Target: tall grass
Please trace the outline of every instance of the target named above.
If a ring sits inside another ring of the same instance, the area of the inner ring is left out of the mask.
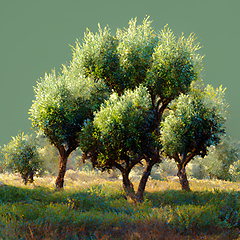
[[[133,202],[125,200],[121,182],[117,174],[109,175],[84,169],[84,171],[67,170],[65,181],[65,187],[63,191],[55,191],[54,184],[55,176],[48,176],[36,178],[35,183],[25,186],[18,174],[0,174],[0,180],[6,185],[0,187],[0,239],[238,239],[240,224],[240,195],[239,191],[240,185],[236,183],[221,181],[211,181],[190,179],[191,192],[182,192],[179,182],[174,177],[162,180],[151,178],[146,185],[145,201],[137,206]],[[137,183],[138,177],[132,175],[132,183]]]

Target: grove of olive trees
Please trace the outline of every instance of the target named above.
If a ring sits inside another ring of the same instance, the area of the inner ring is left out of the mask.
[[[37,131],[41,131],[58,150],[60,155],[59,171],[55,186],[59,189],[63,188],[64,178],[68,157],[78,146],[82,149],[84,158],[89,158],[94,166],[103,170],[116,168],[122,173],[123,186],[127,196],[137,201],[142,201],[145,187],[153,166],[161,161],[163,154],[175,159],[178,164],[178,173],[183,189],[189,189],[185,171],[186,164],[196,155],[205,156],[208,146],[218,143],[218,139],[224,131],[223,124],[225,120],[224,109],[222,108],[223,92],[221,88],[215,90],[209,86],[200,88],[197,83],[201,82],[202,57],[197,51],[201,48],[192,34],[186,38],[183,34],[177,38],[166,25],[161,31],[154,30],[151,26],[151,22],[148,17],[143,20],[142,24],[137,25],[137,19],[131,19],[127,29],[118,29],[114,35],[107,26],[103,29],[99,26],[99,30],[96,34],[87,30],[82,41],[77,41],[73,51],[73,57],[68,66],[63,66],[62,73],[57,75],[54,71],[40,79],[35,88],[35,98],[29,112],[32,124]],[[129,178],[131,170],[143,160],[147,163],[143,173],[136,193]]]

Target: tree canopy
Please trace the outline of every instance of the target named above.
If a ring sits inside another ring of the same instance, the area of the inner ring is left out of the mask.
[[[109,161],[113,160],[117,162],[121,161],[121,159],[128,158],[135,155],[143,154],[142,149],[151,149],[154,145],[154,139],[150,130],[152,122],[154,120],[154,116],[149,95],[145,87],[140,86],[140,87],[133,91],[129,90],[124,92],[124,93],[120,98],[114,92],[110,97],[101,107],[99,111],[95,115],[93,123],[95,128],[95,135],[97,138],[104,146],[103,150],[99,156],[100,158],[105,159],[105,164],[112,164]]]
[[[170,102],[182,93],[186,93],[192,82],[199,79],[199,73],[202,67],[202,57],[196,52],[200,48],[198,43],[195,43],[195,38],[192,33],[187,39],[182,34],[178,39],[166,25],[162,31],[156,32],[151,26],[151,22],[148,18],[144,19],[142,25],[137,25],[137,18],[129,20],[129,28],[122,30],[118,29],[115,36],[111,36],[109,27],[102,30],[99,25],[99,33],[94,34],[89,31],[85,34],[82,45],[78,41],[74,50],[72,65],[71,69],[77,69],[77,73],[92,77],[95,79],[104,79],[105,83],[112,89],[113,93],[108,101],[104,103],[98,112],[95,112],[93,123],[91,121],[86,124],[81,134],[83,140],[80,144],[84,151],[91,151],[89,155],[94,163],[103,168],[110,168],[114,166],[118,168],[126,178],[133,167],[143,159],[147,160],[147,167],[140,182],[142,192],[153,165],[160,161],[159,154],[160,148],[153,139],[157,139],[161,133],[158,130],[164,112]],[[134,96],[138,94],[138,98],[141,99],[140,89],[146,91],[145,96],[137,108],[133,105]],[[145,109],[144,104],[149,107],[148,112],[144,113]],[[142,193],[137,195],[142,199]],[[95,137],[89,137],[92,133]],[[117,95],[121,96],[119,99]]]

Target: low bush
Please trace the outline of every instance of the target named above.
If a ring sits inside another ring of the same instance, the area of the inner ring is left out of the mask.
[[[37,148],[37,144],[36,140],[32,135],[28,135],[23,133],[19,133],[16,137],[13,137],[9,144],[5,145],[4,144],[3,152],[6,165],[6,169],[16,172],[20,173],[22,178],[23,179],[25,184],[27,184],[27,182],[33,182],[33,178],[36,173],[36,172],[41,173],[43,170],[43,166],[38,153]]]

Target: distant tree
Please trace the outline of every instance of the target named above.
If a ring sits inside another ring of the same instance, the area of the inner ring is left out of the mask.
[[[240,143],[238,140],[234,139],[229,136],[226,136],[222,137],[218,145],[216,146],[211,146],[206,157],[204,158],[203,163],[205,164],[206,168],[206,172],[210,177],[211,178],[215,178],[225,180],[230,180],[232,179],[232,175],[229,171],[231,165],[232,165],[240,159]]]
[[[224,90],[221,86],[215,90],[212,86],[208,85],[204,88],[202,84],[195,84],[189,92],[188,94],[182,94],[172,103],[168,114],[161,126],[161,136],[160,138],[164,153],[169,157],[174,159],[178,167],[178,176],[183,190],[190,190],[189,184],[187,179],[186,170],[186,165],[197,155],[201,156],[202,158],[206,156],[208,147],[212,145],[216,145],[220,142],[220,137],[224,134],[225,130],[224,124],[226,120],[226,109],[227,105],[224,99]]]
[[[114,108],[108,105],[119,105],[113,101],[106,103],[96,115],[94,123],[88,122],[84,128],[84,139],[83,143],[90,146],[81,148],[88,150],[84,156],[89,156],[94,163],[99,162],[108,169],[114,166],[124,172],[123,168],[127,168],[131,169],[144,158],[147,163],[141,179],[138,191],[136,194],[136,199],[142,199],[145,186],[153,165],[159,161],[159,147],[151,146],[154,141],[150,138],[146,138],[145,145],[141,143],[136,145],[133,151],[133,142],[138,142],[138,135],[145,136],[149,135],[160,135],[158,129],[164,112],[170,102],[189,89],[191,82],[198,79],[202,57],[195,52],[201,47],[193,42],[196,40],[192,34],[186,39],[183,35],[177,39],[169,28],[165,27],[161,32],[155,32],[151,27],[151,22],[146,18],[141,25],[136,25],[136,19],[129,20],[129,28],[122,30],[117,30],[116,36],[111,36],[110,31],[107,27],[103,31],[99,26],[99,33],[94,34],[89,31],[86,33],[82,45],[77,42],[70,71],[92,77],[96,80],[103,79],[110,88],[120,96],[124,96],[119,101],[126,101],[122,99],[128,99],[126,91],[133,91],[141,85],[147,88],[147,103],[151,105],[147,127],[140,128],[134,121],[134,118],[138,119],[141,115],[140,110],[144,108],[140,103],[138,111],[136,107],[119,109],[119,114],[129,115],[128,111],[132,111],[132,118],[127,119],[132,127],[120,123],[124,117],[114,117],[110,111],[107,115],[106,112]],[[114,136],[122,142],[125,139],[137,138],[126,147],[120,146],[113,141],[109,142],[105,137],[106,129],[100,126],[100,138],[104,143],[100,152],[108,151],[110,162],[94,148],[94,138],[91,137],[93,127],[98,125],[97,119],[104,119],[103,115],[107,119],[113,119],[114,124],[106,123],[107,135],[114,131]],[[114,153],[119,146],[122,150],[121,154],[117,156]],[[125,135],[118,138],[117,128],[119,132],[125,131]],[[136,155],[132,156],[132,152],[137,153],[142,153],[137,157]],[[130,99],[128,104],[124,103],[126,106],[131,104]],[[136,133],[139,129],[143,132]],[[129,166],[126,165],[129,160]],[[123,130],[128,127],[127,131]],[[110,157],[113,153],[114,157]]]
[[[239,182],[240,180],[240,159],[238,159],[238,160],[234,162],[234,163],[230,165],[229,169],[229,173],[231,177],[231,180],[234,181]]]
[[[208,178],[208,174],[206,170],[207,170],[208,164],[207,162],[205,165],[204,160],[201,156],[198,155],[194,157],[188,165],[187,163],[186,170],[191,177],[198,179],[206,179]],[[209,146],[211,147],[207,150],[209,151],[214,146]],[[208,155],[204,156],[207,157],[207,156]],[[209,152],[208,153],[209,155]],[[217,167],[218,169],[218,166]]]
[[[41,172],[43,169],[43,165],[40,159],[37,149],[37,143],[36,139],[32,135],[28,135],[23,133],[19,133],[16,137],[13,137],[9,144],[5,145],[4,144],[3,153],[5,158],[6,164],[6,168],[14,171],[20,173],[22,178],[23,178],[25,185],[28,182],[32,183],[34,179],[34,174],[37,172]]]
[[[56,76],[54,71],[50,74],[45,76],[41,81],[37,83],[37,87],[34,88],[36,100],[34,100],[29,112],[33,127],[41,131],[58,150],[60,156],[59,171],[56,181],[56,188],[59,189],[63,188],[64,178],[66,170],[67,160],[69,156],[79,145],[78,133],[80,132],[84,122],[88,118],[93,118],[93,112],[97,110],[102,102],[108,95],[108,90],[102,80],[94,81],[91,77],[76,76],[64,66],[62,75]]]

